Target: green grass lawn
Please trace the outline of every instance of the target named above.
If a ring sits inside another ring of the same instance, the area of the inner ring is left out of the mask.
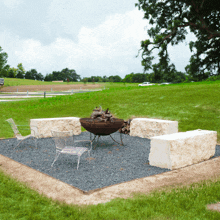
[[[101,105],[103,109],[109,108],[110,112],[116,117],[126,120],[133,117],[142,117],[164,119],[178,121],[179,132],[197,129],[213,130],[218,132],[218,143],[220,140],[220,81],[213,82],[193,83],[166,85],[158,85],[147,87],[138,87],[137,84],[130,84],[116,83],[114,84],[108,83],[105,90],[86,93],[79,93],[72,95],[60,96],[42,99],[26,100],[15,102],[8,102],[0,103],[1,116],[0,121],[1,125],[0,130],[0,138],[7,138],[13,137],[13,132],[9,125],[5,120],[12,117],[17,124],[24,124],[29,125],[30,119],[39,118],[68,117],[90,117],[93,109],[97,106]]]
[[[30,119],[37,118],[70,117],[90,117],[93,109],[97,106],[101,105],[103,109],[109,108],[110,112],[116,117],[126,120],[133,117],[142,117],[172,120],[178,121],[179,132],[197,129],[213,130],[218,132],[218,143],[220,143],[220,81],[206,82],[179,84],[144,87],[137,87],[138,84],[108,83],[103,84],[107,88],[101,91],[63,96],[59,96],[50,98],[0,103],[0,110],[1,114],[0,121],[1,125],[0,130],[0,138],[10,138],[14,136],[13,132],[9,124],[5,120],[9,118],[13,118],[17,124],[29,125]],[[147,195],[137,195],[131,199],[115,199],[108,203],[90,206],[84,206],[80,207],[71,205],[65,205],[46,198],[22,184],[13,180],[8,176],[0,172],[0,219],[112,219],[220,219],[220,213],[206,210],[206,205],[220,201],[220,178],[193,184],[189,187],[178,188],[170,191],[153,192]],[[21,133],[25,135],[29,133]]]
[[[39,220],[46,219],[50,220],[57,219],[87,219],[91,220],[126,219],[179,219],[183,220],[187,219],[216,220],[220,219],[220,213],[211,211],[206,209],[207,204],[215,203],[220,200],[220,178],[206,181],[204,181],[180,188],[161,190],[160,192],[154,191],[146,195],[142,194],[136,194],[133,198],[125,199],[114,199],[107,203],[95,205],[81,206],[73,205],[69,205],[55,201],[39,194],[35,191],[29,188],[24,184],[19,182],[4,174],[0,170],[0,219],[3,220],[31,219]]]

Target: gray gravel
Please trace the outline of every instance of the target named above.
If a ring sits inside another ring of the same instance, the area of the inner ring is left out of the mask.
[[[123,134],[123,142],[126,146],[121,146],[113,141],[110,136],[100,136],[99,143],[91,153],[91,159],[89,160],[88,152],[85,152],[80,159],[79,169],[77,171],[77,164],[78,156],[66,155],[61,154],[58,159],[54,164],[53,168],[50,167],[55,157],[55,145],[52,138],[45,138],[37,140],[38,146],[36,150],[34,143],[34,140],[30,138],[22,142],[18,148],[12,149],[16,146],[17,142],[16,138],[0,140],[0,154],[8,157],[18,162],[26,165],[41,172],[49,175],[64,182],[80,189],[84,191],[88,191],[140,178],[170,171],[169,169],[163,169],[158,167],[150,166],[148,158],[150,151],[150,139],[129,136]],[[90,132],[82,132],[80,135],[74,136],[76,140],[90,140]],[[111,135],[116,141],[120,142],[120,136],[119,132],[116,132]],[[216,145],[216,154],[212,158],[220,156],[220,146]],[[89,147],[88,142],[77,143],[77,146]],[[94,145],[98,142],[94,142]]]

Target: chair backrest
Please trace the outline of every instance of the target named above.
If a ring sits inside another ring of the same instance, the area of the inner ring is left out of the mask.
[[[67,146],[66,143],[67,140],[70,139],[73,141],[73,131],[57,131],[51,130],[52,137],[55,143],[56,147],[56,149],[61,150],[66,146]]]
[[[9,123],[13,130],[15,135],[18,136],[22,136],[19,131],[13,119],[11,118],[6,120],[8,123],[9,121]]]

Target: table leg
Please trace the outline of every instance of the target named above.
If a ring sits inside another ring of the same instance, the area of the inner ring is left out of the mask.
[[[93,143],[93,142],[95,139],[97,135],[96,134],[92,141],[92,145]],[[91,139],[91,132],[90,134],[90,141]],[[94,149],[95,149],[95,148],[94,147]]]
[[[98,142],[100,135],[98,135],[98,138],[97,143],[94,148],[95,149],[98,143]],[[92,141],[92,144],[95,139],[97,135],[96,134]],[[90,141],[91,139],[91,132],[90,134]]]
[[[112,138],[111,133],[110,136],[113,140],[114,141],[119,144],[124,146],[124,144],[122,140],[122,133],[120,133],[121,143],[120,143],[116,141]],[[97,143],[94,148],[95,149],[98,143],[100,136],[99,134],[98,137]],[[92,141],[92,144],[95,139],[97,135],[96,134]],[[90,141],[92,139],[91,136],[91,132],[90,135]]]
[[[122,139],[122,133],[120,133],[121,142],[124,147],[124,145]]]
[[[100,136],[99,134],[98,137],[97,143],[94,149],[95,149],[98,143]]]
[[[122,136],[121,139],[121,144],[114,140],[111,135],[109,136],[117,143],[124,146],[123,142],[122,141]]]

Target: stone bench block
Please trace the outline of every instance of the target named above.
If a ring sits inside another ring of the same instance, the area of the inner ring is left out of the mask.
[[[144,138],[150,138],[154,136],[166,135],[167,134],[177,133],[178,131],[178,121],[162,120],[158,119],[142,118],[136,118],[132,120],[130,126],[130,136],[136,136]]]
[[[62,131],[67,131],[72,130],[74,135],[78,135],[81,134],[81,124],[78,117],[63,117],[61,118],[48,118],[34,119],[30,119],[30,126],[35,132],[36,136],[39,136],[44,138],[48,137],[52,137],[51,132],[51,130]],[[34,134],[33,130],[31,134],[34,135]]]
[[[152,137],[151,140],[151,147],[149,157],[149,164],[153,166],[158,166],[156,167],[171,169],[171,170],[176,169],[183,167],[201,162],[207,160],[215,154],[215,150],[217,142],[217,131],[201,130],[195,130],[193,131],[181,132],[167,135]]]

